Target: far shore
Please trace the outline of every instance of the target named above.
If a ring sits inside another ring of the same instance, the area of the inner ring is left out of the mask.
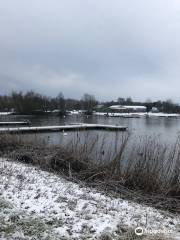
[[[141,117],[176,117],[176,118],[180,117],[180,114],[176,113],[172,113],[154,112],[102,112],[94,111],[93,110],[92,115],[98,116],[115,117],[130,117],[134,118]],[[59,112],[57,111],[47,111],[43,112],[44,111],[37,113],[30,113],[28,114],[27,112],[25,113],[7,112],[0,112],[0,116],[7,116],[7,117],[11,115],[23,116],[23,115],[39,115],[37,116],[46,115],[50,115],[48,116],[54,115],[58,115]],[[80,110],[74,110],[72,111],[66,111],[68,112],[64,113],[64,116],[72,115],[85,115],[87,114]],[[62,116],[63,118],[63,115],[61,115]]]

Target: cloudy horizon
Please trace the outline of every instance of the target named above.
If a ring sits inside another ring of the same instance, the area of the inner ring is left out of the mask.
[[[85,92],[93,94],[100,100],[108,100],[131,96],[134,100],[159,99],[165,100],[170,98],[174,101],[180,103],[180,96],[179,92],[180,80],[180,2],[176,0],[153,0],[149,1],[135,0],[101,0],[97,1],[93,0],[50,0],[29,1],[19,0],[13,1],[0,1],[0,81],[1,85],[0,94],[9,94],[12,90],[21,91],[33,90],[51,96],[55,96],[62,91],[66,97],[81,98]]]

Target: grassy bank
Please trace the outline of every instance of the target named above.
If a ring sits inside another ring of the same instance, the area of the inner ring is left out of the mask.
[[[112,195],[108,196],[94,188],[88,188],[85,184],[81,185],[68,180],[61,176],[47,171],[42,171],[39,167],[8,160],[4,159],[0,159],[0,184],[1,188],[0,203],[0,239],[15,240],[39,239],[50,240],[60,239],[65,240],[83,240],[87,239],[106,240],[126,240],[124,239],[132,240],[139,239],[148,240],[157,239],[161,240],[170,239],[178,239],[180,227],[179,224],[179,216],[164,211],[160,211],[141,204],[115,197]],[[134,233],[137,226],[141,227],[145,233],[141,236],[138,236]]]
[[[62,226],[64,221],[58,219],[48,220],[41,218],[29,215],[24,211],[17,210],[8,202],[2,198],[0,198],[0,208],[1,212],[0,225],[0,238],[9,240],[16,239],[27,240],[25,239],[34,240],[38,239],[49,240],[56,240],[60,239],[58,234],[53,231],[53,227]],[[170,239],[160,234],[152,235],[144,235],[140,237],[135,234],[133,229],[126,227],[119,226],[118,230],[111,233],[107,233],[105,232],[100,235],[96,240],[110,240],[114,239],[121,240],[161,240],[166,240]],[[61,239],[68,240],[68,238],[62,237]],[[86,239],[87,235],[81,239]],[[82,235],[86,235],[83,232]]]
[[[75,181],[84,181],[89,185],[94,186],[102,190],[111,191],[123,197],[146,203],[162,209],[167,209],[173,212],[180,212],[180,138],[178,137],[175,143],[171,145],[165,145],[156,137],[151,136],[141,137],[132,143],[131,138],[128,134],[123,134],[120,140],[115,141],[113,147],[107,148],[106,139],[99,140],[98,137],[91,138],[87,135],[83,142],[79,138],[77,133],[77,138],[61,146],[48,146],[43,142],[39,142],[35,139],[28,142],[24,137],[23,140],[20,136],[0,135],[0,145],[1,155],[6,156],[12,159],[41,166],[41,168],[61,174]]]

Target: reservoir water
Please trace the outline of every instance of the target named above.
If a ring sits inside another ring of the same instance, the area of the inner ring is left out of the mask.
[[[128,130],[131,134],[133,139],[139,136],[145,136],[143,135],[152,136],[157,136],[164,142],[169,143],[173,143],[177,137],[180,131],[180,118],[168,117],[155,117],[128,118],[116,117],[96,116],[72,115],[64,117],[54,116],[49,115],[47,116],[32,116],[28,115],[24,116],[14,115],[7,116],[0,116],[0,121],[18,121],[29,120],[32,126],[40,126],[61,125],[65,125],[75,123],[89,123],[118,125],[127,126]],[[39,138],[44,138],[44,139],[48,138],[48,141],[54,144],[60,144],[64,139],[65,134],[61,132],[55,133],[45,133],[37,134]],[[78,133],[82,137],[87,134],[94,136],[98,135],[102,136],[106,135],[110,142],[116,137],[123,134],[122,132],[114,132],[98,131],[92,130],[94,131],[85,131]],[[73,138],[76,134],[76,132],[68,132],[66,135],[66,141]],[[31,134],[28,134],[30,138]]]

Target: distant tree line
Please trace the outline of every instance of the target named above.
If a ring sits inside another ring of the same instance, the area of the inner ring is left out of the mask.
[[[57,97],[48,97],[44,95],[37,93],[33,91],[29,91],[25,93],[21,92],[17,92],[13,91],[10,95],[6,95],[0,96],[0,111],[12,111],[12,109],[19,114],[33,114],[44,113],[49,111],[58,110],[59,114],[65,115],[67,111],[78,110],[84,110],[87,114],[91,114],[93,110],[97,110],[96,106],[101,105],[103,110],[107,110],[109,106],[118,104],[119,105],[142,105],[146,106],[148,112],[152,110],[152,108],[157,108],[160,112],[171,113],[180,113],[180,108],[179,104],[173,103],[172,100],[160,101],[151,101],[150,99],[144,102],[133,101],[131,97],[125,98],[120,97],[115,101],[98,102],[95,97],[95,96],[87,93],[83,95],[83,97],[79,100],[71,98],[65,98],[62,92],[60,92]]]
[[[98,103],[94,96],[89,94],[84,94],[84,96],[79,100],[69,98],[65,99],[63,93],[59,93],[57,97],[48,97],[40,94],[33,91],[29,91],[25,93],[21,92],[13,92],[9,95],[0,96],[0,111],[10,111],[14,110],[16,113],[21,114],[32,114],[36,113],[36,114],[49,111],[58,110],[60,114],[65,114],[67,110],[68,111],[77,110],[83,110],[90,114]]]

